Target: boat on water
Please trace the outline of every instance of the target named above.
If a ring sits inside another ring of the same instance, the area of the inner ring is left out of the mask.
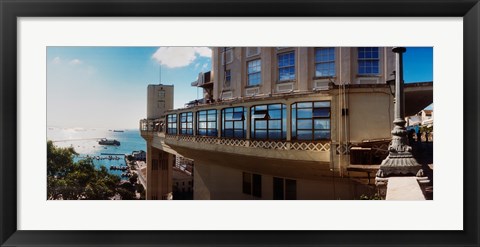
[[[124,132],[124,130],[113,130],[113,132]]]
[[[120,142],[116,140],[109,140],[105,138],[104,138],[98,141],[99,146],[100,145],[108,145],[119,146],[120,144]]]

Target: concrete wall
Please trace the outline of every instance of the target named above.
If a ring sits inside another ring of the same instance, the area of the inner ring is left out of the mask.
[[[172,193],[173,166],[174,164],[174,155],[155,148],[151,144],[151,142],[147,144],[147,181],[146,196],[147,200],[164,200],[171,199]]]
[[[174,85],[164,85],[160,84],[158,85],[148,85],[147,90],[147,119],[157,119],[164,115],[164,111],[173,109],[174,89]],[[163,91],[165,93],[159,93]]]
[[[315,47],[288,47],[284,48],[270,47],[259,47],[260,53],[256,55],[247,56],[247,47],[234,47],[226,52],[233,57],[230,63],[222,64],[224,54],[223,47],[213,47],[213,53],[214,91],[214,99],[225,98],[225,94],[232,98],[239,98],[247,96],[247,91],[258,88],[258,94],[272,94],[289,92],[288,85],[292,83],[292,89],[296,91],[303,92],[311,91],[321,85],[326,85],[330,82],[334,83],[338,85],[345,84],[385,84],[385,81],[393,79],[392,73],[395,69],[395,57],[390,47],[379,47],[380,58],[379,65],[379,75],[369,76],[358,75],[358,64],[357,59],[358,55],[356,47],[335,47],[335,65],[336,75],[331,78],[315,78]],[[278,82],[278,54],[285,53],[291,51],[295,51],[295,80],[288,82]],[[246,65],[250,60],[261,59],[261,71],[262,83],[257,87],[247,86],[247,70]],[[231,70],[231,83],[228,88],[224,84],[225,69]],[[278,87],[283,85],[286,91],[282,92]]]
[[[206,163],[196,161],[194,177],[194,200],[273,200],[273,178],[276,177],[296,180],[296,192],[297,200],[335,200],[339,199],[348,200],[359,199],[360,195],[373,193],[375,188],[356,183],[351,180],[342,178],[325,177],[313,180],[300,177],[295,177],[291,175],[286,176],[282,176],[265,173],[260,173],[253,171],[237,169],[225,166]],[[262,195],[260,198],[247,194],[243,194],[243,172],[253,173],[261,175],[261,181]]]

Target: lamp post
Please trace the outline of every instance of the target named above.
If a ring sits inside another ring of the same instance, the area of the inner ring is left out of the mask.
[[[394,127],[392,131],[392,141],[388,148],[389,153],[386,159],[383,160],[376,175],[377,179],[377,182],[382,181],[382,178],[386,178],[393,175],[415,175],[418,177],[423,177],[423,171],[421,166],[412,155],[412,148],[407,145],[407,132],[405,126],[404,100],[403,71],[403,54],[407,49],[403,47],[396,47],[392,49],[396,56],[395,93],[394,122],[393,120]]]

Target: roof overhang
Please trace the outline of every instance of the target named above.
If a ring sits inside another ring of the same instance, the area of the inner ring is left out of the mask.
[[[426,107],[433,103],[433,82],[422,82],[420,83],[409,83],[404,85],[405,101],[405,116],[410,116],[415,114],[422,110]]]

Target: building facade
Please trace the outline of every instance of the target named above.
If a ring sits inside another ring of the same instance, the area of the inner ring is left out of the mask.
[[[354,199],[363,194],[374,193],[373,177],[382,159],[386,157],[393,117],[393,97],[387,81],[393,78],[395,57],[390,47],[213,47],[212,52],[212,69],[209,73],[207,82],[202,76],[202,83],[191,83],[203,88],[208,99],[181,109],[169,110],[157,120],[166,127],[160,131],[147,128],[153,120],[142,120],[141,126],[142,135],[147,141],[147,163],[155,167],[162,156],[166,162],[178,155],[194,160],[194,199]],[[405,88],[405,94],[431,93],[431,83],[419,83]],[[159,190],[155,197],[150,197],[147,188],[147,199],[169,198],[168,177],[170,171],[166,168],[162,183],[167,185],[166,190]],[[417,112],[426,106],[421,102],[407,107]]]

